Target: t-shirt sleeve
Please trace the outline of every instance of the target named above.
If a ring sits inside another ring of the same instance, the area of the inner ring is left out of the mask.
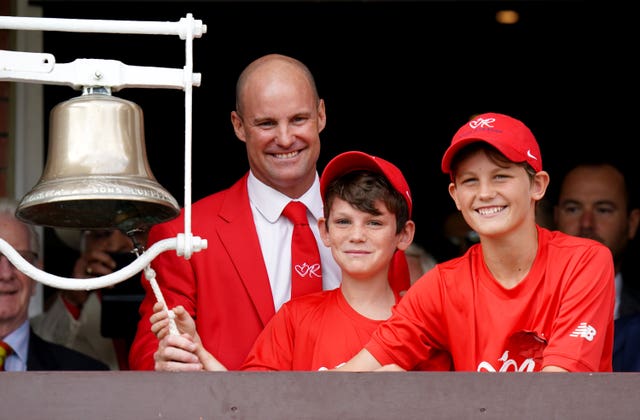
[[[611,371],[613,340],[613,311],[615,299],[614,269],[612,255],[608,248],[600,244],[594,244],[578,257],[571,260],[571,265],[564,269],[571,278],[562,283],[566,289],[561,295],[562,302],[558,306],[558,311],[551,337],[543,355],[543,366],[558,366],[574,372],[587,371]]]
[[[396,364],[406,370],[424,369],[437,370],[449,370],[450,361],[448,356],[442,358],[442,352],[435,349],[436,340],[434,335],[441,329],[434,320],[441,319],[436,315],[441,313],[442,299],[439,286],[440,278],[439,268],[437,267],[428,272],[417,282],[411,287],[400,301],[392,310],[392,316],[378,327],[365,347],[381,365]]]

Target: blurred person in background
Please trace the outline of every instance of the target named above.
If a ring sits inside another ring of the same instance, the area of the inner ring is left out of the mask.
[[[461,212],[456,209],[447,215],[444,224],[444,235],[449,245],[453,246],[453,254],[449,256],[452,258],[464,255],[471,246],[479,242],[479,236],[468,224],[463,217]]]
[[[622,166],[604,158],[597,158],[583,161],[570,168],[563,178],[554,212],[555,221],[559,230],[572,235],[594,239],[604,244],[611,250],[615,267],[615,286],[613,371],[640,371],[640,286],[637,259],[638,251],[634,244],[640,220],[640,210],[636,201],[635,189]]]
[[[139,318],[138,307],[144,293],[138,275],[112,286],[97,290],[57,290],[52,298],[52,302],[45,312],[32,318],[31,323],[34,330],[44,338],[51,341],[79,351],[104,362],[113,370],[128,370],[128,352]],[[135,259],[134,246],[132,239],[119,230],[102,230],[76,231],[56,230],[66,244],[81,252],[74,265],[70,276],[79,280],[107,275],[129,264]]]
[[[405,251],[406,256],[409,269],[411,285],[413,285],[417,279],[434,267],[437,263],[436,259],[423,247],[415,242],[412,242]]]
[[[0,370],[14,371],[61,370],[109,370],[107,365],[82,353],[43,339],[29,326],[28,309],[31,296],[35,293],[35,281],[17,269],[4,254],[0,254],[0,339],[2,346],[2,361]],[[14,217],[18,202],[5,198],[0,198],[0,237],[10,245],[28,262],[41,270],[44,264],[39,256],[39,235],[32,225],[26,224]]]
[[[579,164],[570,169],[562,180],[554,212],[555,222],[558,230],[568,234],[597,240],[607,246],[611,251],[615,264],[616,301],[614,309],[614,318],[640,312],[640,283],[637,271],[637,258],[626,258],[633,250],[630,246],[636,234],[640,221],[640,210],[634,200],[627,179],[621,169],[614,164],[604,160],[590,160]]]

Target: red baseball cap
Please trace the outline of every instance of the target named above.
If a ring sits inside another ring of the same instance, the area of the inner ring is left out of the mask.
[[[395,189],[404,197],[408,206],[409,218],[411,218],[412,208],[412,200],[410,190],[408,184],[399,168],[384,159],[358,151],[349,151],[340,154],[333,158],[326,166],[320,178],[320,188],[323,199],[328,185],[336,178],[346,173],[358,170],[367,170],[384,175]]]
[[[517,163],[526,162],[537,172],[542,171],[542,159],[538,143],[529,128],[519,120],[503,114],[495,113],[486,113],[477,116],[472,120],[462,126],[454,136],[449,147],[443,156],[441,168],[444,173],[450,174],[451,170],[450,165],[457,152],[466,145],[483,140],[497,149],[510,160]]]

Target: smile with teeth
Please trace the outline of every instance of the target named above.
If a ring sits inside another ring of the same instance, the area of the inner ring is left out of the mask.
[[[494,207],[491,207],[478,209],[476,210],[479,214],[484,215],[490,215],[498,213],[503,210],[506,206],[499,206]]]
[[[275,157],[281,159],[285,159],[294,157],[299,154],[299,151],[295,151],[287,153],[282,153],[274,154]]]

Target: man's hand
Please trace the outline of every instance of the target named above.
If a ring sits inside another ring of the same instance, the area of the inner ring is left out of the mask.
[[[156,371],[199,371],[203,370],[203,366],[196,354],[198,347],[189,334],[176,335],[166,334],[159,342],[158,350],[154,354],[155,365],[154,367]]]

